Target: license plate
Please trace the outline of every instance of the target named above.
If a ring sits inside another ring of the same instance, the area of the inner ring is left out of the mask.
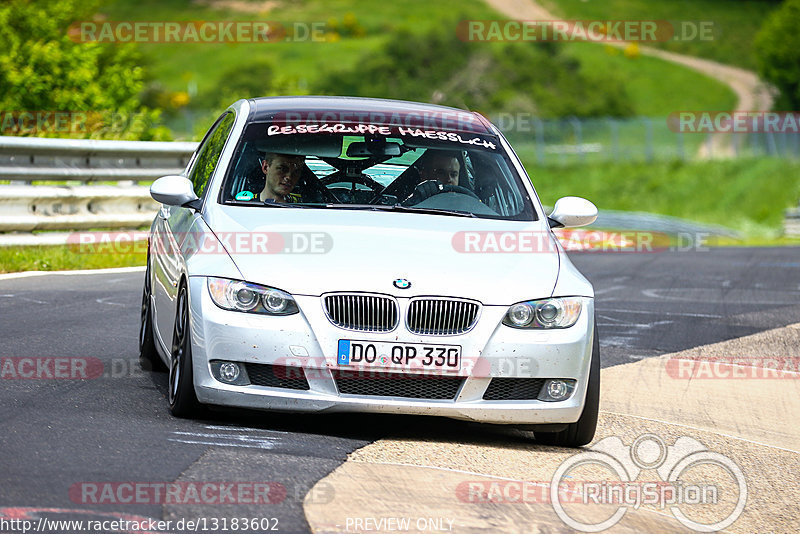
[[[424,369],[437,370],[441,372],[456,372],[460,370],[461,364],[461,346],[413,343],[399,343],[353,340],[339,340],[337,361],[340,366],[364,367],[388,369]]]

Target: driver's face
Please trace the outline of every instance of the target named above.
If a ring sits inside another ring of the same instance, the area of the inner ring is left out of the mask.
[[[285,198],[295,187],[300,177],[304,158],[300,157],[290,157],[277,155],[269,163],[265,160],[262,164],[262,169],[266,177],[266,182],[264,191],[262,197],[264,199],[273,199],[279,202],[283,202]]]
[[[460,166],[459,161],[454,157],[434,157],[431,162],[422,169],[423,181],[428,180],[437,180],[443,185],[458,185]]]

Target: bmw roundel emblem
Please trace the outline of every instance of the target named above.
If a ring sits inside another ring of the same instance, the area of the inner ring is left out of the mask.
[[[412,286],[411,285],[410,281],[406,279],[396,279],[393,283],[394,286],[399,289],[407,289]]]

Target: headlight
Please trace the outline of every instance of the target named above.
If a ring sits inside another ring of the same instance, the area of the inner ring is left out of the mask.
[[[503,319],[503,324],[517,328],[545,329],[554,328],[568,328],[575,324],[580,315],[583,300],[579,297],[562,297],[522,302],[511,306]]]
[[[211,297],[215,304],[221,308],[228,310],[256,313],[270,315],[290,315],[298,312],[297,306],[292,296],[285,292],[277,289],[241,281],[210,277],[208,277],[208,286]]]

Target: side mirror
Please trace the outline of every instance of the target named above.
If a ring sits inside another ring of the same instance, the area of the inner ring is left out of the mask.
[[[598,213],[596,206],[591,202],[585,199],[578,197],[563,197],[556,201],[555,205],[552,211],[548,216],[550,227],[578,227],[588,225],[592,223],[596,220]]]
[[[150,186],[150,195],[157,201],[166,205],[187,207],[195,209],[199,209],[200,205],[199,199],[193,189],[193,185],[190,180],[183,176],[169,175],[158,179]]]

